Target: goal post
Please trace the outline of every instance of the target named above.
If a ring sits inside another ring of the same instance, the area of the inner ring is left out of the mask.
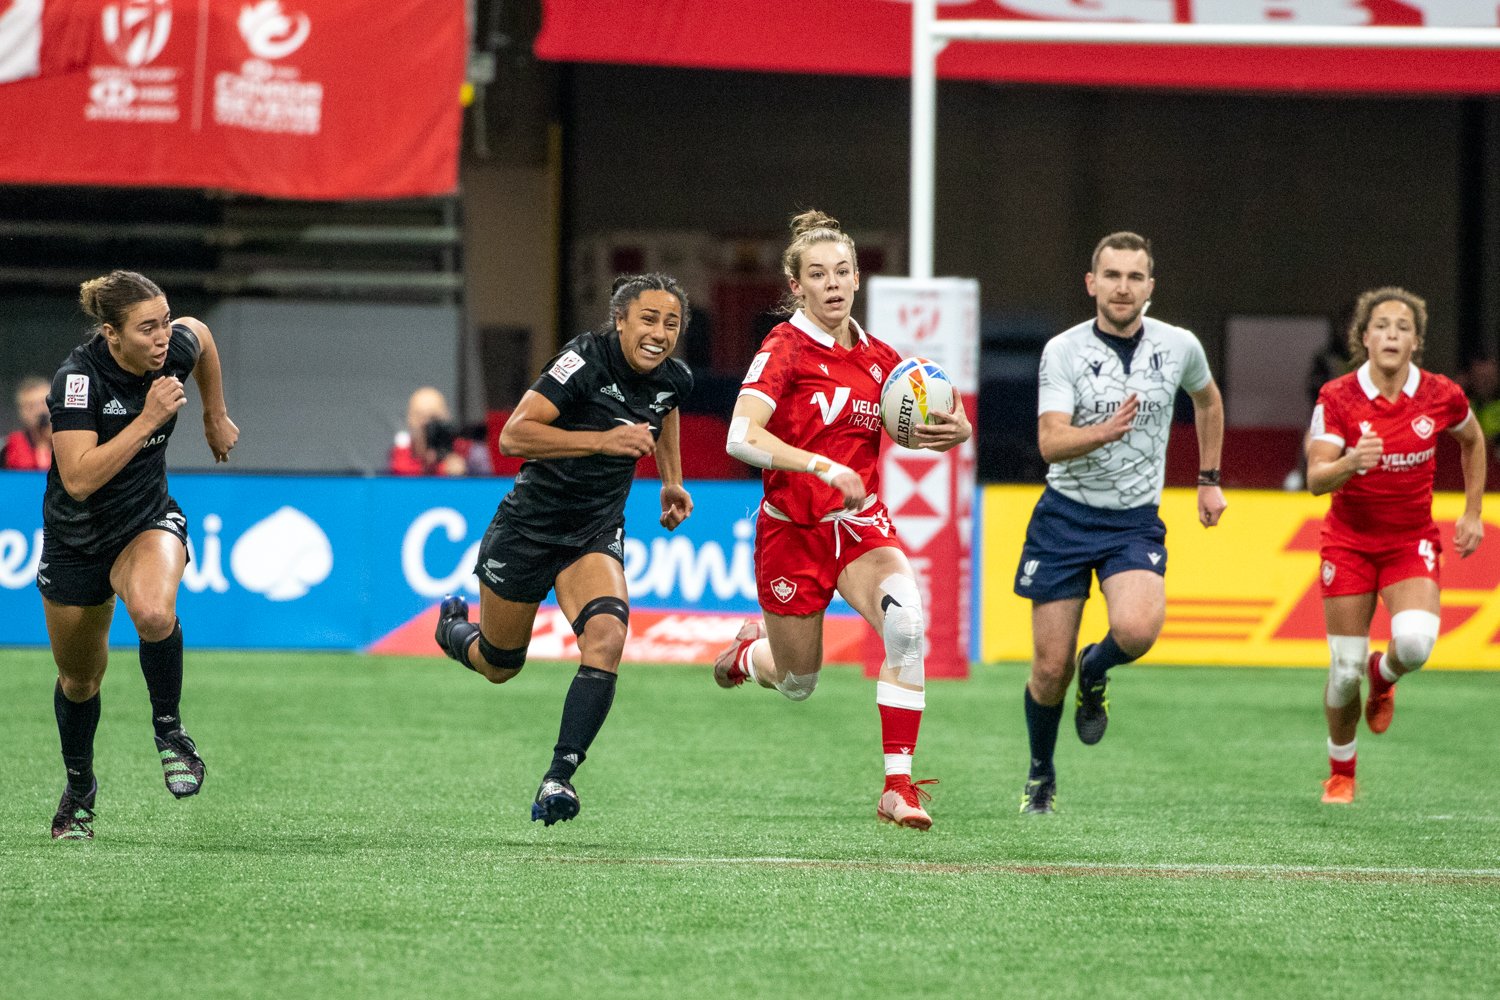
[[[1500,28],[1435,27],[1189,24],[1088,21],[1041,21],[986,19],[937,19],[937,0],[913,0],[909,233],[909,277],[931,278],[935,196],[936,60],[949,41],[1028,43],[1070,43],[1185,46],[1210,45],[1253,47],[1489,50],[1500,51]]]

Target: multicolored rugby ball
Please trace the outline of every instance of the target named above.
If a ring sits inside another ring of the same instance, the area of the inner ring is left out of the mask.
[[[912,435],[916,425],[934,422],[930,415],[937,412],[950,413],[955,409],[955,393],[951,380],[939,365],[927,359],[918,357],[904,360],[888,375],[881,392],[882,420],[886,431],[896,444],[909,448],[916,447]]]

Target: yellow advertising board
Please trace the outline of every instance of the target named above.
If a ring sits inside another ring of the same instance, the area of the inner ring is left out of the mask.
[[[1196,519],[1196,490],[1170,489],[1164,493],[1160,514],[1167,526],[1166,620],[1160,639],[1147,657],[1151,663],[1320,667],[1328,660],[1319,588],[1319,528],[1329,500],[1302,493],[1227,491],[1228,508],[1219,526],[1205,530]],[[1438,494],[1433,507],[1443,540],[1441,637],[1427,666],[1431,669],[1500,669],[1500,510],[1486,510],[1486,539],[1474,556],[1462,560],[1452,553],[1453,522],[1464,508],[1461,494]],[[981,633],[981,654],[984,662],[1031,659],[1030,602],[1014,595],[1012,587],[1026,526],[1041,489],[1036,486],[990,486],[982,494],[983,559]],[[1107,616],[1096,584],[1085,610],[1080,641],[1095,641],[1107,631]],[[1371,629],[1372,648],[1382,648],[1389,637],[1389,619],[1382,607]]]

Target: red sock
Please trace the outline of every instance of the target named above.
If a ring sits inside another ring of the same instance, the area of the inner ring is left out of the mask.
[[[1357,754],[1344,761],[1335,760],[1330,757],[1330,762],[1331,774],[1336,775],[1343,775],[1353,779],[1355,775],[1357,758]]]
[[[1394,686],[1394,682],[1386,680],[1380,669],[1381,654],[1373,654],[1368,665],[1367,673],[1371,686],[1371,693],[1375,695],[1381,695]]]
[[[881,721],[883,753],[887,755],[899,755],[912,756],[915,751],[923,711],[878,704]],[[897,784],[910,783],[910,774],[887,774],[886,788],[890,788]]]

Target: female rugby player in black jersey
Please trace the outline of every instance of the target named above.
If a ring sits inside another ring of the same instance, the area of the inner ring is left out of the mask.
[[[116,595],[123,601],[140,638],[140,659],[151,703],[155,740],[168,790],[179,799],[199,792],[205,767],[180,719],[179,708],[183,670],[183,639],[174,604],[187,560],[186,520],[167,490],[165,448],[186,398],[183,380],[193,373],[203,402],[205,436],[217,461],[226,461],[240,433],[225,409],[219,355],[209,328],[194,318],[171,320],[167,300],[158,286],[139,273],[117,270],[82,284],[79,303],[97,325],[91,340],[72,351],[53,378],[49,400],[54,449],[43,501],[44,544],[36,575],[58,678],[53,698],[68,781],[52,823],[53,839],[92,839],[97,784],[92,765],[94,732],[100,715],[99,687],[107,665],[109,631]]]
[[[654,452],[661,477],[661,524],[671,531],[690,515],[693,502],[682,484],[678,408],[693,389],[688,365],[670,356],[689,318],[689,300],[675,279],[657,273],[617,278],[611,298],[609,324],[569,341],[521,400],[500,434],[501,451],[527,459],[482,540],[475,569],[482,584],[479,626],[468,622],[468,606],[462,597],[448,597],[441,606],[435,639],[449,656],[497,684],[510,680],[523,666],[539,604],[551,589],[578,637],[581,663],[566,698],[555,753],[531,806],[532,819],[550,824],[575,817],[581,806],[570,780],[610,711],[630,613],[623,564],[624,508],[638,459]]]

